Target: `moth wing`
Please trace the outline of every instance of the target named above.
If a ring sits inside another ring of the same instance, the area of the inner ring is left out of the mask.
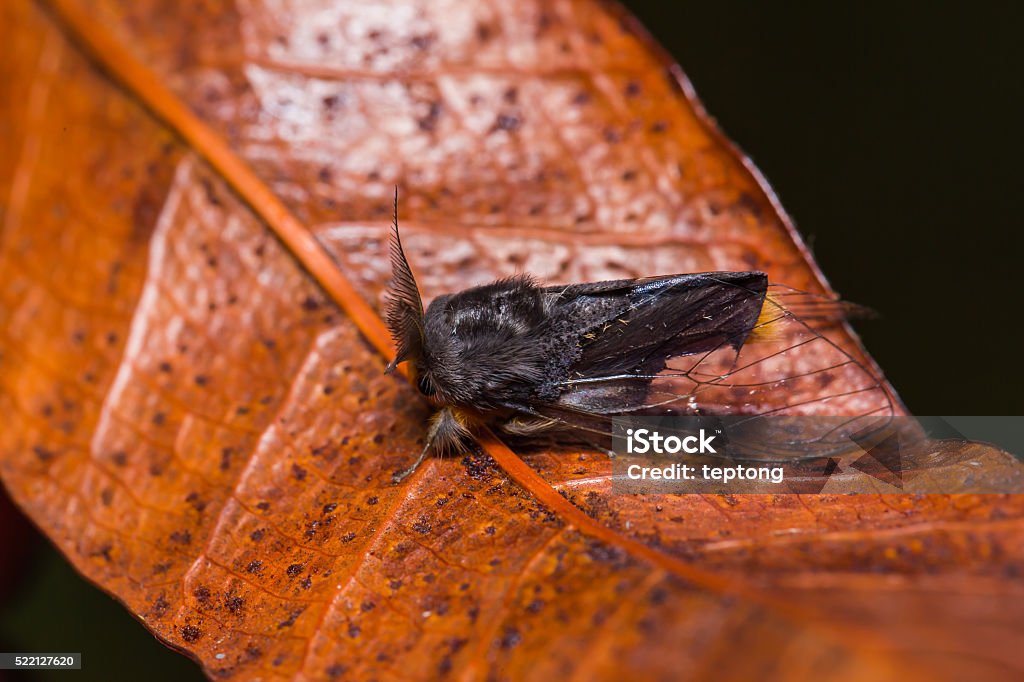
[[[741,417],[736,433],[746,437],[730,454],[759,459],[819,457],[850,446],[850,437],[884,428],[897,409],[883,381],[832,339],[852,309],[842,301],[772,285],[754,322],[747,330],[738,325],[712,345],[701,346],[685,340],[688,324],[702,329],[700,320],[684,319],[675,321],[685,339],[674,343],[641,338],[652,333],[646,326],[633,327],[642,337],[634,340],[624,331],[608,347],[624,349],[612,363],[582,359],[559,384],[558,399],[526,406],[509,406],[581,431],[610,435],[612,415],[708,415]],[[654,299],[647,300],[648,312],[692,314],[693,310]],[[676,349],[659,368],[642,349]]]
[[[662,372],[671,357],[705,352],[723,345],[739,347],[756,323],[767,290],[767,277],[759,272],[726,273],[722,272],[603,282],[546,289],[551,325],[549,339],[562,349],[572,348],[572,362],[555,368],[551,372],[561,383],[556,393],[564,393],[567,380],[592,377],[647,376]],[[609,397],[612,406],[642,400],[642,383],[619,384]],[[567,357],[565,350],[554,350],[554,356]]]

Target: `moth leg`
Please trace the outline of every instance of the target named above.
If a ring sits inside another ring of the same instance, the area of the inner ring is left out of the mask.
[[[612,449],[604,447],[602,444],[588,438],[581,438],[582,442],[605,454],[610,459],[614,459],[618,456]]]
[[[557,420],[540,417],[533,417],[515,416],[500,425],[500,430],[508,434],[515,436],[530,436],[557,428],[561,425]]]
[[[543,417],[532,417],[516,416],[499,425],[501,431],[512,436],[521,437],[531,437],[551,431],[562,430],[575,436],[578,442],[592,447],[613,459],[616,457],[616,453],[612,450],[589,438],[575,433],[571,428],[566,429],[566,424],[557,420]]]
[[[467,421],[463,413],[451,408],[443,408],[432,417],[430,427],[427,433],[426,444],[417,458],[411,466],[403,470],[395,472],[392,477],[392,483],[399,483],[418,469],[431,449],[435,449],[440,452],[459,451],[465,448],[465,443],[471,436]]]
[[[403,470],[397,471],[392,475],[392,483],[399,483],[407,477],[416,471],[425,458],[431,447],[432,442],[428,436],[428,441],[415,461],[411,466]]]

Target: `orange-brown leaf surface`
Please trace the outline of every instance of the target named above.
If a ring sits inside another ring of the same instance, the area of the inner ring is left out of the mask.
[[[393,188],[399,184],[405,244],[427,298],[525,269],[553,283],[703,270],[764,269],[774,281],[817,292],[828,288],[756,171],[711,125],[682,75],[621,10],[588,0],[560,2],[207,2],[16,0],[0,7],[0,210],[0,472],[13,497],[83,574],[110,592],[160,638],[197,659],[211,676],[228,679],[938,679],[1019,679],[1024,670],[1022,562],[1024,502],[1018,495],[857,495],[613,495],[605,455],[566,450],[517,455],[486,434],[483,454],[430,461],[399,486],[389,479],[421,449],[429,410],[403,378],[382,374],[391,347],[379,316],[388,275],[386,244]],[[1020,490],[1020,468],[1006,454],[987,446],[932,442],[940,476],[959,476],[967,492],[980,479]],[[835,341],[869,364],[852,333],[840,329]]]

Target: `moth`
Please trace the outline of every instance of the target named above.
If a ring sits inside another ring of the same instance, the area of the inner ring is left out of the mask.
[[[396,483],[414,471],[431,450],[441,453],[465,450],[477,425],[486,424],[516,438],[563,431],[584,437],[608,438],[611,416],[631,414],[692,415],[799,415],[828,413],[848,416],[853,429],[856,419],[892,412],[893,404],[883,382],[813,325],[832,326],[850,313],[844,302],[769,284],[765,272],[704,272],[544,287],[525,273],[435,298],[425,310],[417,283],[403,249],[396,218],[390,242],[392,281],[387,298],[386,321],[398,350],[387,372],[408,361],[418,390],[439,408],[431,421],[423,451],[409,468],[394,475]],[[804,450],[807,439],[836,439],[843,434],[831,427],[788,443]]]

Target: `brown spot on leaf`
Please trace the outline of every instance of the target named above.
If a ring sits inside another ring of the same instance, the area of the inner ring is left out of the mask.
[[[235,595],[225,596],[224,604],[228,611],[233,614],[238,614],[244,608],[244,600],[242,597]]]
[[[172,532],[169,537],[174,542],[178,544],[186,545],[190,544],[192,540],[192,536],[189,530],[185,529]]]
[[[32,450],[37,459],[45,463],[51,461],[56,457],[56,453],[54,451],[40,445],[33,446]]]

